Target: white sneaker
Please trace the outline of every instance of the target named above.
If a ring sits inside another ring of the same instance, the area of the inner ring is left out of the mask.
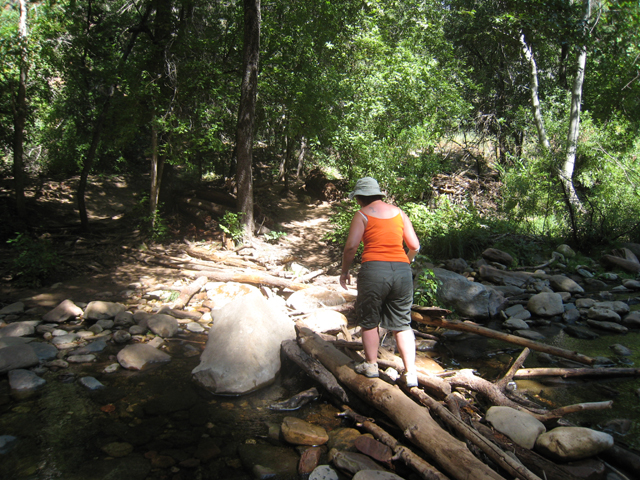
[[[370,378],[375,378],[379,377],[378,364],[376,363],[369,363],[365,361],[356,365],[354,369],[356,372]]]
[[[417,387],[418,385],[417,373],[413,372],[413,373],[406,372],[408,373],[405,373],[405,378],[406,386],[410,388],[413,387]]]

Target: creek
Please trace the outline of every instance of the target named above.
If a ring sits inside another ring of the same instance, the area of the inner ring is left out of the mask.
[[[247,395],[234,397],[214,396],[199,390],[191,380],[190,372],[199,362],[199,356],[189,355],[187,345],[206,343],[206,335],[186,333],[165,343],[172,362],[140,372],[120,369],[113,373],[104,373],[104,368],[115,362],[116,346],[109,346],[96,363],[71,365],[68,369],[42,372],[46,385],[31,397],[19,399],[11,396],[6,377],[0,381],[0,436],[13,436],[17,441],[0,446],[0,479],[126,480],[185,479],[247,480],[255,478],[251,471],[251,460],[238,454],[242,445],[277,445],[296,453],[296,448],[270,437],[270,429],[289,415],[312,420],[330,430],[347,424],[336,416],[339,410],[324,396],[296,411],[279,413],[268,406],[316,385],[292,363],[285,362],[281,373],[272,385]],[[516,388],[549,409],[582,402],[613,401],[613,409],[569,414],[565,419],[572,424],[608,431],[619,442],[633,449],[640,449],[640,378],[635,377],[517,379]],[[503,342],[474,335],[447,332],[433,351],[418,354],[433,357],[446,369],[472,368],[489,381],[501,378],[522,349]],[[619,367],[640,366],[640,331],[621,335],[602,332],[596,340],[578,340],[565,334],[560,326],[551,324],[535,328],[547,337],[547,343],[591,356],[609,357]],[[93,376],[107,387],[91,392],[76,381],[83,376]],[[525,367],[550,366],[533,350],[525,363]],[[616,357],[609,346],[620,342],[633,352],[631,356]],[[620,425],[624,419],[631,421],[631,429],[622,432]]]

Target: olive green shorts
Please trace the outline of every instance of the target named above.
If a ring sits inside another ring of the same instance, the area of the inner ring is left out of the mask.
[[[362,264],[358,275],[357,286],[358,294],[356,302],[356,312],[358,325],[365,329],[371,329],[379,326],[392,331],[399,331],[411,329],[411,308],[413,301],[413,279],[410,264],[401,262],[368,261]]]

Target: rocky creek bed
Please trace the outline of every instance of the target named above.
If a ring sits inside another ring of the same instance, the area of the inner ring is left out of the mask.
[[[341,404],[286,357],[277,373],[259,389],[240,395],[222,395],[193,381],[192,373],[199,364],[223,307],[242,297],[245,286],[232,282],[204,282],[181,309],[173,309],[180,293],[190,285],[186,279],[165,285],[139,280],[118,291],[96,291],[91,298],[73,298],[44,307],[33,297],[8,300],[0,312],[0,474],[1,478],[134,479],[357,478],[388,478],[370,472],[373,467],[360,458],[357,439],[368,433],[352,419],[338,416],[343,410]],[[598,368],[633,368],[640,360],[639,282],[613,274],[594,279],[587,266],[582,274],[565,272],[558,262],[533,273],[511,272],[499,261],[489,258],[470,266],[459,260],[434,271],[442,282],[442,301],[449,299],[458,314],[497,330],[596,358]],[[515,378],[509,388],[550,409],[578,403],[614,400],[612,409],[578,412],[565,416],[558,425],[583,426],[632,452],[640,447],[639,376],[600,376]],[[489,381],[500,380],[523,347],[478,335],[416,323],[421,372],[431,375],[468,368]],[[292,302],[293,290],[251,287],[291,320],[311,324],[309,312],[324,314],[314,317],[314,329],[338,341],[357,341],[357,332],[350,320],[348,295],[341,307],[347,317],[336,317],[336,309],[319,309],[309,298]],[[570,467],[575,478],[636,478],[623,466],[612,464],[600,447],[579,462],[560,461]],[[570,360],[532,350],[524,367],[583,368]],[[468,406],[483,423],[489,403],[479,394],[462,389]],[[425,478],[401,461],[386,459],[382,466],[404,479]],[[397,438],[403,439],[402,429],[364,403],[357,403],[363,414],[374,417]],[[273,409],[297,394],[315,387],[319,391],[291,410]],[[255,319],[258,307],[242,299],[246,316]],[[241,348],[246,355],[260,341],[247,336]],[[321,287],[335,297],[339,292],[325,280]],[[361,447],[373,458],[372,449]]]

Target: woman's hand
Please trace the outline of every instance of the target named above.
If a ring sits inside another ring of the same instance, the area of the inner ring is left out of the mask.
[[[340,276],[340,284],[346,291],[347,289],[347,285],[350,285],[350,276],[349,272],[345,272],[347,273],[342,273]]]

